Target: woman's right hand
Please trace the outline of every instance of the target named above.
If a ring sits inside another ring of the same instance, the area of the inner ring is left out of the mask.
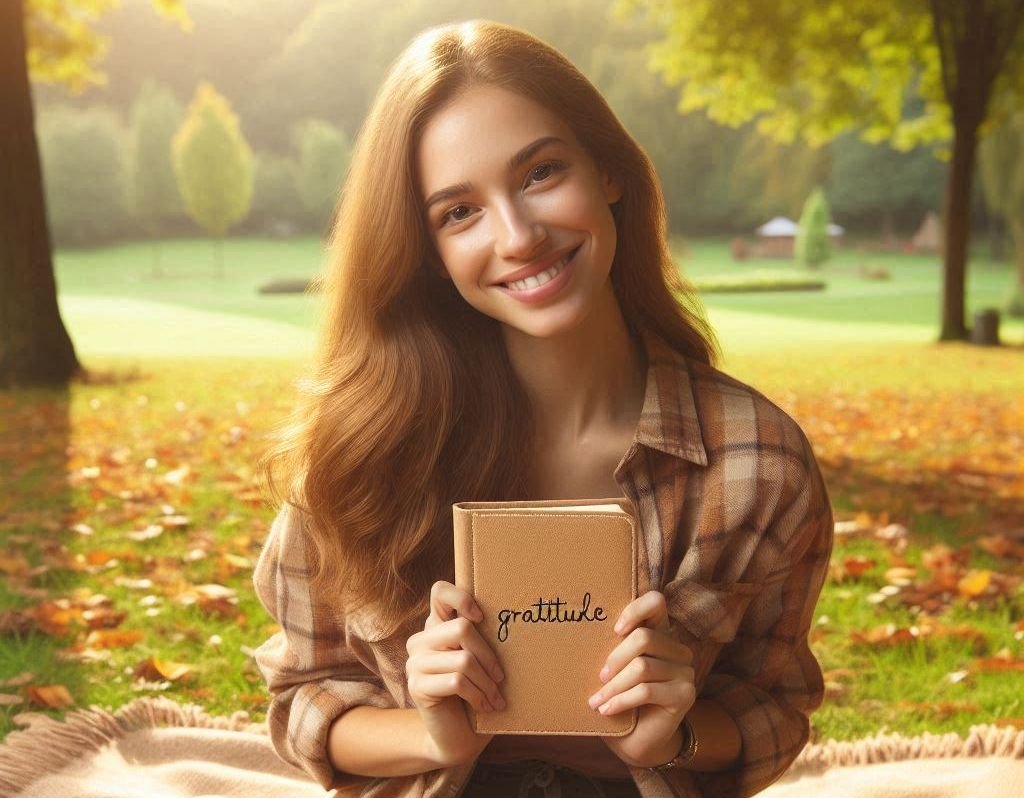
[[[432,757],[443,767],[468,763],[482,751],[494,736],[477,734],[472,729],[463,702],[471,704],[478,713],[506,706],[496,684],[504,678],[494,652],[478,633],[475,623],[482,620],[482,613],[471,594],[442,579],[431,587],[430,611],[423,630],[409,637],[407,644],[408,657],[406,668],[409,692],[426,726]]]

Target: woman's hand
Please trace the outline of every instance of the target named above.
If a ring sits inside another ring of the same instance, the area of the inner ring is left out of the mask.
[[[639,706],[637,725],[627,736],[603,736],[602,740],[627,765],[642,767],[658,765],[672,758],[675,751],[668,751],[677,730],[696,700],[691,649],[673,636],[668,625],[668,613],[664,594],[653,589],[633,601],[623,610],[616,624],[616,632],[624,638],[609,655],[602,687],[591,701],[591,706],[609,715]]]
[[[407,642],[408,657],[406,668],[409,692],[424,721],[432,748],[430,755],[442,766],[460,765],[472,761],[494,736],[474,733],[462,702],[469,702],[479,713],[504,708],[504,702],[496,683],[504,678],[494,652],[479,634],[474,624],[483,618],[481,610],[470,594],[447,581],[436,581],[431,588],[430,611],[423,631],[410,636]]]

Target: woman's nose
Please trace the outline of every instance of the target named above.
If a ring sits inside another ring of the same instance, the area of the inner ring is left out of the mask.
[[[496,252],[501,257],[511,259],[524,259],[531,255],[548,235],[544,226],[514,204],[509,204],[496,213],[493,232]]]

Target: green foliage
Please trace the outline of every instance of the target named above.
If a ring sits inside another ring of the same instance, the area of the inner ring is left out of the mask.
[[[820,188],[816,188],[807,199],[800,217],[795,243],[795,258],[798,263],[809,268],[818,268],[830,258],[831,248],[828,230],[829,214],[824,192]]]
[[[173,93],[151,81],[146,81],[133,107],[131,127],[131,145],[128,152],[128,205],[134,217],[151,236],[159,235],[168,220],[183,213],[181,196],[178,191],[171,154],[171,143],[175,132],[181,124],[181,107]]]
[[[986,202],[990,210],[1007,218],[1024,218],[1024,111],[1007,109],[985,137],[980,141],[978,154],[981,180]]]
[[[678,106],[681,112],[705,107],[713,120],[733,126],[756,119],[758,132],[787,143],[800,137],[817,147],[844,130],[858,127],[868,141],[890,140],[897,149],[908,150],[920,144],[948,140],[952,132],[949,109],[943,92],[940,61],[927,4],[880,0],[805,0],[781,4],[770,0],[738,0],[726,4],[717,0],[619,0],[616,11],[620,17],[641,6],[657,19],[666,36],[651,49],[651,65],[673,85],[681,84]],[[921,99],[920,114],[904,119],[905,93],[909,88]]]
[[[96,107],[82,111],[64,107],[52,109],[40,115],[38,130],[49,224],[57,245],[70,246],[97,243],[112,239],[123,227],[126,216],[123,200],[124,190],[124,168],[122,156],[125,133],[116,114],[108,109]]]
[[[1004,308],[1010,316],[1024,317],[1024,112],[1010,106],[1000,109],[1000,119],[980,142],[978,156],[984,194],[989,209],[1005,218],[1013,240],[1017,270],[1016,282],[1004,301]]]
[[[296,125],[293,136],[295,147],[298,153],[298,187],[302,203],[309,215],[315,229],[323,229],[334,209],[342,179],[347,169],[352,148],[344,131],[327,122],[317,119],[307,119]]]
[[[292,158],[267,152],[259,152],[256,156],[253,215],[257,217],[261,229],[270,230],[278,223],[299,224],[303,218],[302,202],[298,189],[298,166]]]
[[[174,137],[172,147],[178,186],[189,214],[209,234],[220,237],[234,224],[244,218],[250,210],[253,188],[253,158],[251,150],[241,132],[237,117],[225,99],[208,82],[203,81],[198,88],[182,125]]]
[[[855,224],[862,228],[877,230],[887,216],[898,228],[914,229],[928,211],[940,211],[945,183],[945,169],[926,148],[919,147],[907,153],[900,152],[885,144],[872,144],[862,141],[854,130],[839,136],[831,145],[832,165],[828,187],[832,215],[848,227]]]

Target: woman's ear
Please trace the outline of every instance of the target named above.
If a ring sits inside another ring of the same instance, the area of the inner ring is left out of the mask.
[[[619,201],[622,195],[622,191],[617,181],[608,176],[606,173],[602,173],[602,180],[607,203],[611,205]]]

